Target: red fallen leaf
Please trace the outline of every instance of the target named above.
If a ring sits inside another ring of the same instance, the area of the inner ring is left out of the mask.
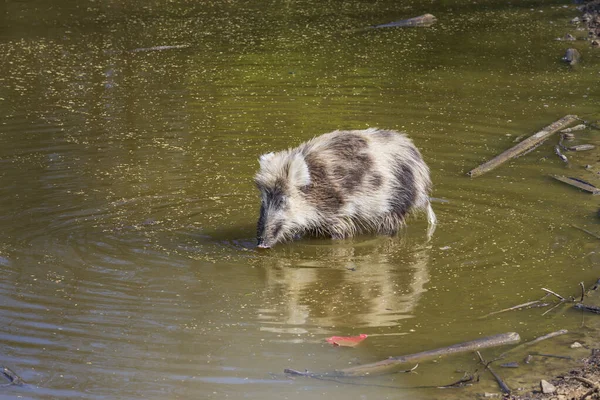
[[[367,338],[369,336],[366,334],[361,334],[357,336],[333,336],[326,339],[327,342],[335,346],[354,347]]]

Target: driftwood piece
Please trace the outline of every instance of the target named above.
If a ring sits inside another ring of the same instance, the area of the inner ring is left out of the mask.
[[[384,373],[399,365],[447,355],[473,351],[480,349],[517,343],[521,340],[519,334],[515,332],[501,334],[495,335],[445,347],[413,354],[401,356],[393,357],[378,362],[351,367],[336,371],[332,374],[336,376],[349,377],[366,376]]]
[[[530,137],[520,142],[513,147],[497,156],[489,161],[470,171],[468,175],[472,177],[477,177],[497,167],[503,163],[515,157],[520,155],[545,140],[554,133],[559,131],[578,120],[577,115],[568,115],[541,130]]]
[[[586,182],[576,178],[562,176],[554,175],[550,175],[555,179],[562,182],[582,190],[586,191],[595,195],[600,194],[600,189]]]

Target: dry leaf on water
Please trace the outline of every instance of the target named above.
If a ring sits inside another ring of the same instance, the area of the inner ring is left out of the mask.
[[[354,347],[367,338],[369,336],[366,334],[361,334],[357,336],[333,336],[326,339],[327,342],[335,346]]]

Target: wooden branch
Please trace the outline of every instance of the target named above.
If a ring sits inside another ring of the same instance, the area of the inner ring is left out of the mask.
[[[556,175],[549,175],[559,181],[582,190],[590,193],[594,195],[600,194],[600,189],[591,184],[580,179],[575,178]]]
[[[563,330],[556,331],[539,337],[535,339],[517,346],[501,354],[499,358],[501,358],[505,357],[508,353],[512,352],[517,349],[521,349],[551,338],[562,335],[568,333],[568,330],[562,329]]]
[[[477,177],[497,167],[503,163],[525,152],[545,140],[553,134],[563,129],[578,120],[577,115],[567,115],[528,138],[522,141],[510,149],[502,153],[491,160],[470,171],[468,175],[472,177]]]
[[[531,341],[522,344],[522,346],[527,347],[542,341],[562,335],[567,334],[569,330],[561,329],[563,330],[556,331],[539,337]]]
[[[467,386],[467,384],[472,382],[476,380],[478,381],[478,376],[475,376],[465,372],[465,373],[462,378],[455,382],[447,385],[437,387],[438,389],[459,388]]]
[[[536,356],[551,358],[557,358],[562,359],[573,360],[573,357],[569,356],[565,356],[549,354],[542,353],[536,352],[532,352],[531,355]]]
[[[584,383],[592,387],[592,389],[591,389],[582,396],[579,398],[582,400],[594,393],[600,391],[600,385],[586,378],[577,376],[568,376],[564,378],[567,379],[574,379]]]
[[[571,226],[588,234],[596,238],[596,239],[600,239],[600,235],[597,234],[586,229],[573,224]]]
[[[520,339],[519,333],[511,332],[502,334],[495,335],[445,347],[413,354],[389,358],[378,362],[351,367],[340,370],[334,372],[333,375],[338,376],[347,377],[366,376],[384,373],[399,365],[453,354],[474,351],[480,349],[518,343]]]
[[[540,315],[543,316],[544,316],[560,306],[566,303],[564,302],[566,301],[562,300],[555,305],[546,311],[542,314]]]
[[[480,360],[486,369],[493,375],[497,382],[502,392],[510,396],[511,390],[508,386],[495,372],[490,366],[491,362],[486,362],[481,355],[479,351],[476,351],[477,354]]]
[[[481,317],[478,318],[481,319],[497,314],[522,308],[531,306],[535,304],[541,303],[540,299],[535,301],[532,301],[514,306],[512,307],[489,313]]]

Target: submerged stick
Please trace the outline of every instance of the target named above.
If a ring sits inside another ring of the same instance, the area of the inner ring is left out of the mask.
[[[526,342],[515,347],[503,353],[498,358],[502,358],[507,354],[517,349],[521,349],[551,338],[562,335],[568,333],[568,330],[562,329],[563,330],[556,331],[539,337],[528,342]]]
[[[25,383],[18,375],[8,368],[3,366],[4,367],[1,367],[0,371],[10,382],[7,384],[1,386],[6,386],[15,385],[20,386],[24,384]]]
[[[475,376],[465,372],[465,373],[462,378],[455,382],[442,386],[437,386],[438,389],[459,388],[467,386],[467,384],[472,382],[476,380],[477,379],[478,381],[478,377]]]
[[[571,226],[588,234],[596,238],[596,239],[600,239],[600,235],[597,234],[590,231],[586,229],[573,224]]]
[[[378,362],[351,367],[333,372],[337,376],[352,377],[373,375],[386,372],[398,365],[413,362],[454,354],[473,351],[480,349],[517,343],[521,340],[519,334],[515,332],[501,334],[495,335],[445,347],[413,354],[401,356],[393,357]]]
[[[521,154],[545,140],[550,136],[578,120],[577,115],[567,115],[528,138],[522,141],[513,147],[497,156],[489,161],[470,171],[468,175],[472,177],[477,177],[497,167],[503,163]]]
[[[539,300],[535,300],[537,301],[532,301],[514,306],[512,307],[489,313],[481,317],[479,317],[480,319],[488,317],[497,314],[522,308],[530,306],[542,302]]]
[[[368,31],[375,29],[385,28],[406,27],[429,27],[437,22],[437,18],[431,14],[427,13],[420,16],[388,23],[369,26],[363,28],[353,29],[345,31],[345,33],[358,33]]]
[[[587,305],[582,303],[578,303],[574,305],[575,310],[576,309],[578,309],[591,312],[594,313],[600,314],[600,307],[595,306],[591,305]]]
[[[580,179],[575,178],[556,175],[550,175],[555,179],[562,182],[577,188],[593,194],[594,195],[600,194],[600,189],[591,184]]]
[[[541,353],[537,352],[534,352],[530,355],[537,356],[551,358],[557,358],[562,359],[573,360],[573,357],[569,356],[556,355],[550,354]]]
[[[479,351],[476,351],[477,354],[480,360],[486,369],[493,375],[497,382],[502,392],[506,394],[510,395],[511,391],[511,390],[508,386],[495,372],[490,366],[491,362],[489,363],[484,360]]]

